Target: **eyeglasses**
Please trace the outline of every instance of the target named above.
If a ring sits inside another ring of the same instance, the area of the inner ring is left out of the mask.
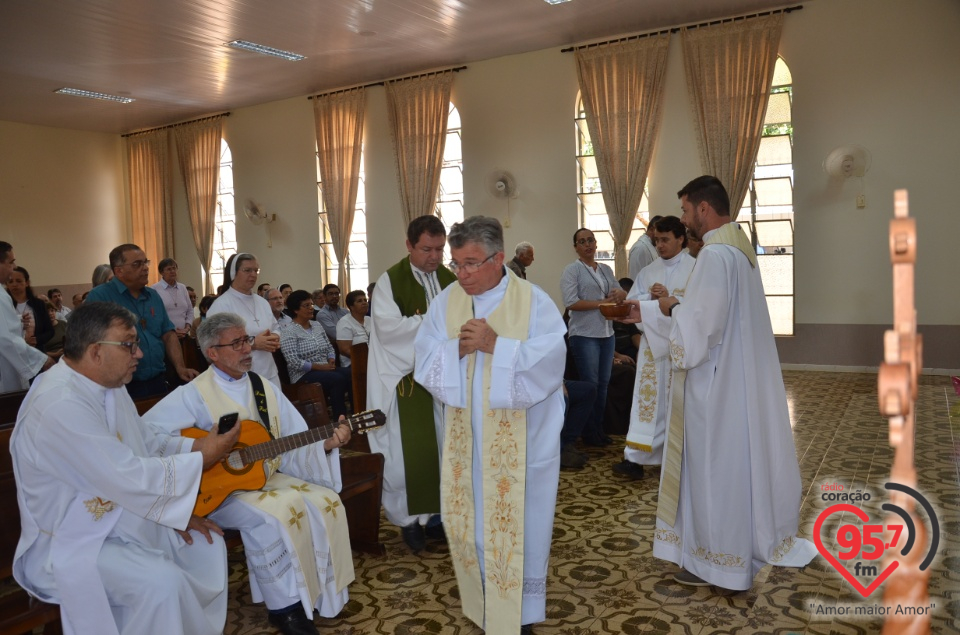
[[[127,349],[131,356],[135,355],[139,349],[140,339],[138,338],[133,341],[98,341],[97,344],[102,344],[120,346]]]
[[[590,244],[595,244],[597,240],[593,237],[586,238],[577,239],[576,244],[582,246]]]
[[[140,269],[149,266],[151,262],[148,258],[145,260],[140,260],[134,261],[130,263],[124,263],[123,267],[124,266],[130,266],[136,269]]]
[[[493,258],[497,254],[492,254],[479,263],[471,263],[459,264],[454,261],[450,261],[448,265],[449,268],[455,275],[461,272],[473,274],[477,273],[484,264]]]
[[[247,267],[239,270],[240,273],[250,274],[251,273],[255,274],[259,274],[260,269],[258,268],[251,268]]]
[[[255,336],[244,336],[246,337],[241,337],[225,344],[221,344],[211,345],[215,348],[224,347],[229,347],[235,351],[241,351],[245,343],[246,344],[252,345],[255,339]]]

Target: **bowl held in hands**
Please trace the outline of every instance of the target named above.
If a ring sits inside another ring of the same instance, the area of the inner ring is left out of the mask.
[[[618,304],[610,302],[612,303],[600,303],[599,308],[602,315],[607,319],[624,318],[628,316],[630,312],[630,304]]]

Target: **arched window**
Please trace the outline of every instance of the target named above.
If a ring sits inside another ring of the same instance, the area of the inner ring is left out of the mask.
[[[216,293],[217,288],[223,283],[223,273],[226,261],[237,249],[235,214],[234,186],[232,166],[232,155],[228,144],[225,139],[221,139],[221,150],[217,205],[215,221],[213,252],[211,263],[211,277],[215,288],[206,290],[207,294]]]
[[[443,223],[448,233],[454,223],[462,222],[464,218],[463,175],[463,168],[461,138],[461,121],[459,113],[455,106],[450,102],[448,116],[447,132],[436,207],[436,214]],[[445,249],[449,256],[449,246]]]
[[[364,156],[361,148],[359,180],[354,218],[348,255],[348,265],[350,272],[350,285],[353,289],[341,289],[344,297],[350,290],[359,289],[366,290],[369,282],[369,273],[365,203],[365,187]],[[317,178],[319,209],[319,233],[323,283],[338,283],[337,279],[339,263],[333,248],[327,213],[322,198],[322,184],[319,165],[319,157],[317,157]]]
[[[761,140],[750,190],[738,217],[738,221],[745,230],[749,228],[756,249],[774,335],[793,335],[795,319],[794,274],[794,232],[792,134],[792,77],[785,61],[777,59]]]
[[[602,196],[602,190],[597,170],[593,146],[587,124],[582,98],[578,93],[575,123],[577,139],[578,187],[578,227],[584,227],[592,230],[597,240],[596,260],[605,262],[612,267],[614,259],[614,246],[608,218]],[[636,214],[630,238],[626,244],[627,249],[637,240],[644,231],[650,216],[647,192],[645,191]]]

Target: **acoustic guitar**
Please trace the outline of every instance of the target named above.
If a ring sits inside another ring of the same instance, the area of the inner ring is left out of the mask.
[[[257,491],[266,484],[266,474],[262,464],[264,460],[274,458],[285,452],[332,437],[337,426],[347,424],[353,433],[362,433],[385,425],[385,414],[378,409],[357,414],[342,421],[273,440],[267,429],[257,421],[243,420],[237,423],[241,428],[238,441],[231,452],[221,461],[205,471],[202,475],[194,515],[205,516],[212,512],[234,491]],[[208,431],[192,427],[181,430],[181,436],[197,439],[207,436]]]

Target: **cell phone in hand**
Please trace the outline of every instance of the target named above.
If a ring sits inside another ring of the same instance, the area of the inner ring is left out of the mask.
[[[224,434],[230,431],[236,424],[238,420],[239,414],[236,412],[221,416],[218,423],[218,434]]]

